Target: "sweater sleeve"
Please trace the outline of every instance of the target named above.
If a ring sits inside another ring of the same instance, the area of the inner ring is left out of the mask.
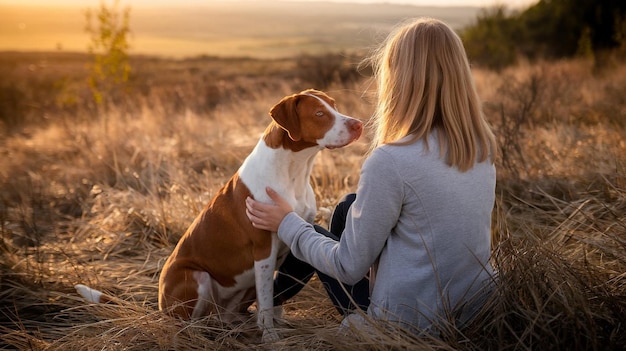
[[[362,279],[380,254],[399,217],[404,195],[403,181],[399,175],[393,158],[383,150],[379,148],[364,162],[357,191],[356,200],[351,207],[346,220],[346,226],[339,243],[316,232],[313,227],[293,213],[288,214],[279,227],[278,235],[290,248],[296,257],[309,263],[317,269],[347,284],[353,284]]]

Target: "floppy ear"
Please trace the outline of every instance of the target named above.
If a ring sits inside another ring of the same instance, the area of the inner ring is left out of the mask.
[[[270,110],[269,114],[278,125],[285,130],[286,130],[289,136],[292,140],[297,141],[301,139],[301,130],[299,117],[297,113],[297,105],[302,95],[298,94],[295,94],[284,98]]]

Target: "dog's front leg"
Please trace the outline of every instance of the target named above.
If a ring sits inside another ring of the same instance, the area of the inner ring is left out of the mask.
[[[262,338],[263,342],[270,342],[277,341],[281,338],[274,327],[273,304],[273,278],[276,267],[279,240],[276,233],[272,233],[272,246],[270,256],[262,260],[256,261],[254,263],[256,291],[257,293],[257,324],[263,333]]]

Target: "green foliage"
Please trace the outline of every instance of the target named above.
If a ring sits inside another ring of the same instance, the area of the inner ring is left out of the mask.
[[[129,78],[131,68],[129,62],[128,51],[130,47],[128,40],[130,32],[129,24],[130,8],[119,9],[119,0],[114,0],[113,4],[109,6],[102,1],[99,8],[95,13],[90,10],[86,10],[86,31],[91,35],[91,41],[88,50],[93,55],[94,59],[90,67],[90,76],[88,82],[97,105],[102,105],[105,98],[115,100],[123,89]]]
[[[626,12],[626,2],[617,0],[542,0],[522,12],[508,12],[501,6],[483,12],[478,18],[475,24],[464,29],[461,34],[471,60],[492,68],[500,69],[504,66],[514,63],[518,55],[533,59],[549,58],[554,59],[578,56],[596,59],[596,64],[602,64],[599,59],[606,56],[607,52],[619,53],[620,48],[624,48],[624,39]]]
[[[462,38],[465,44],[467,53],[470,59],[495,69],[500,69],[515,63],[516,59],[516,51],[515,40],[510,40],[519,35],[519,27],[516,20],[506,15],[506,8],[501,6],[490,9],[483,10],[477,17],[476,24],[466,29],[462,34]]]
[[[578,41],[576,55],[577,56],[585,58],[593,58],[593,50],[591,38],[591,31],[589,27],[585,27]]]

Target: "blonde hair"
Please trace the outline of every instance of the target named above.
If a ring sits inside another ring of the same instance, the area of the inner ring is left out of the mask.
[[[451,166],[456,166],[461,172],[471,169],[477,160],[481,162],[490,157],[492,163],[495,158],[496,146],[495,137],[483,115],[467,57],[462,42],[456,33],[443,22],[430,18],[420,18],[398,28],[392,32],[380,48],[369,60],[373,65],[378,87],[378,103],[372,122],[376,130],[371,149],[383,144],[408,144],[423,139],[427,146],[428,134],[437,130],[441,156]],[[410,135],[407,140],[397,141]]]

